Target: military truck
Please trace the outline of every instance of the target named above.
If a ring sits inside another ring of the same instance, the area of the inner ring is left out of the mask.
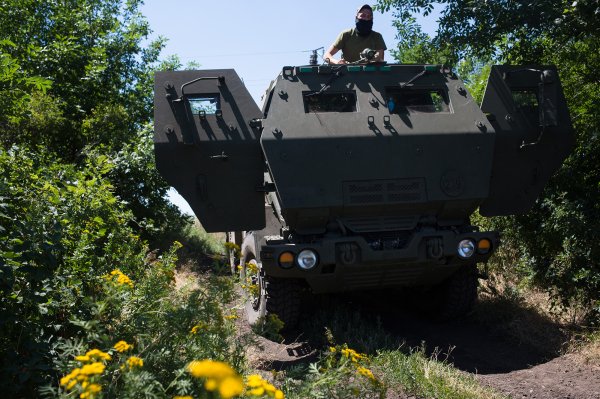
[[[476,209],[485,217],[526,213],[573,147],[573,131],[556,68],[549,65],[493,66],[480,108],[453,70],[438,65],[365,64],[285,66],[267,88],[260,110],[233,69],[168,72],[155,74],[155,153],[158,171],[187,200],[207,232],[227,232],[230,241],[242,246],[238,262],[242,277],[256,288],[246,307],[249,321],[254,324],[273,312],[290,328],[298,321],[302,292],[324,293],[402,287],[421,287],[440,299],[439,311],[442,318],[453,318],[468,312],[477,297],[478,263],[486,262],[499,245],[499,232],[481,231],[469,221]]]

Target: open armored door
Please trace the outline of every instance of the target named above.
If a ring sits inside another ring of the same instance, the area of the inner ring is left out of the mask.
[[[574,139],[573,129],[557,72],[555,66],[493,66],[489,78],[481,107],[482,111],[487,114],[496,132],[496,138],[489,196],[480,206],[480,213],[485,216],[509,215],[527,212],[532,206],[553,173],[555,173],[572,150]]]
[[[264,162],[259,142],[260,132],[255,120],[263,116],[234,69],[221,70],[157,72],[155,76],[155,131],[154,136],[156,163],[160,173],[187,201],[207,232],[262,229],[265,224],[264,195],[260,190],[263,185]]]

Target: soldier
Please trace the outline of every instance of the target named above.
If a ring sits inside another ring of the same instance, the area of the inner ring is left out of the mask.
[[[327,62],[333,64],[344,64],[354,62],[360,60],[360,53],[367,48],[378,51],[372,61],[376,61],[380,62],[384,60],[384,51],[387,48],[381,34],[372,30],[373,20],[373,12],[370,5],[366,4],[358,9],[355,20],[355,28],[348,29],[341,32],[333,44],[324,55],[323,59]],[[342,50],[342,58],[338,60],[332,57],[340,50]]]

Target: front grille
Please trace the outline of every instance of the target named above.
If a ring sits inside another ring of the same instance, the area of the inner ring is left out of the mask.
[[[370,217],[341,218],[341,220],[345,227],[356,233],[391,231],[396,231],[411,230],[415,228],[419,220],[419,215],[408,215],[406,216],[392,216]]]
[[[352,181],[343,182],[344,204],[349,205],[388,204],[412,202],[421,202],[426,201],[426,194],[425,179],[421,178],[410,178],[408,179],[378,180]]]
[[[400,286],[414,284],[423,274],[423,268],[401,268],[403,269],[387,270],[363,271],[355,273],[349,272],[344,275],[344,285],[349,289],[362,289],[375,288],[381,286]]]

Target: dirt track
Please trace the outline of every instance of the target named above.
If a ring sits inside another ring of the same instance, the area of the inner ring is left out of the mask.
[[[514,337],[507,337],[502,326],[484,326],[472,317],[453,323],[437,323],[408,309],[399,309],[388,301],[367,301],[354,297],[344,297],[340,300],[381,321],[384,329],[392,336],[412,347],[419,347],[425,341],[427,353],[436,353],[462,371],[474,374],[479,381],[515,399],[521,398],[554,399],[600,399],[600,368],[583,362],[579,357],[572,355],[559,355],[561,349],[561,341],[547,342],[540,346],[516,341]],[[310,360],[311,342],[283,345],[260,339],[264,348],[252,356],[260,363],[266,363],[265,368],[283,368],[296,362]],[[552,340],[556,333],[533,338]],[[549,324],[543,328],[550,330],[558,328]],[[524,334],[528,333],[525,326]],[[310,314],[304,314],[309,318]]]

